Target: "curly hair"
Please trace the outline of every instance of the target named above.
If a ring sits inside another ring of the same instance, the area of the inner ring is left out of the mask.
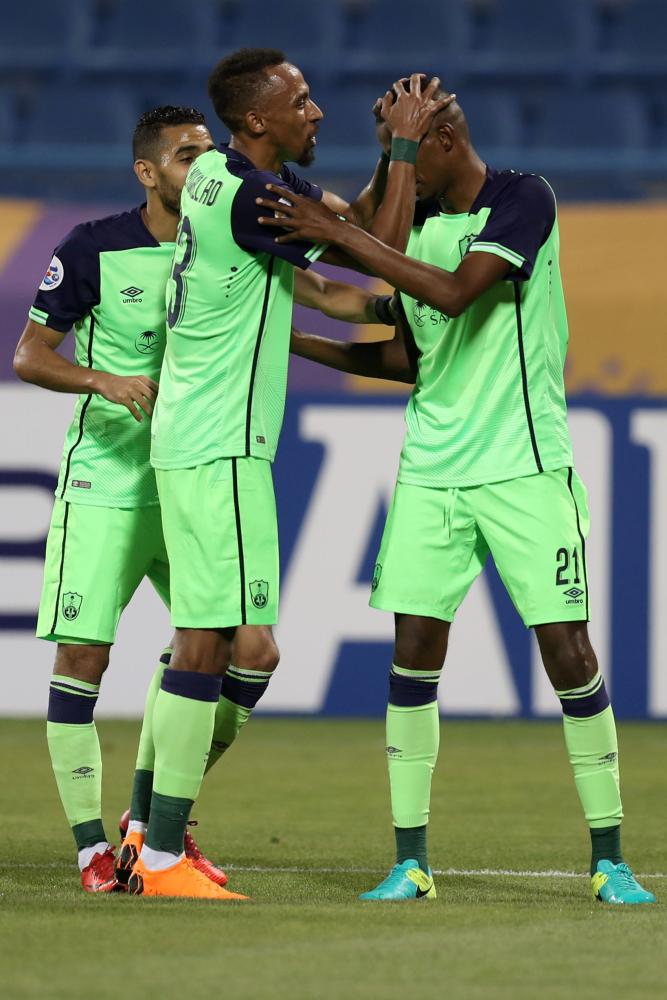
[[[280,50],[268,48],[243,48],[222,59],[214,68],[209,77],[208,84],[208,93],[216,113],[226,126],[233,132],[241,127],[244,115],[260,100],[268,83],[267,69],[287,61],[285,54]]]

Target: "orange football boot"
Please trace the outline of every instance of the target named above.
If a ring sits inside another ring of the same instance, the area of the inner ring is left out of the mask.
[[[186,857],[190,859],[196,868],[218,885],[225,886],[229,880],[226,873],[203,854],[189,830],[186,830],[184,838],[184,850]],[[125,840],[129,823],[130,811],[126,809],[119,821],[119,828],[121,839]],[[188,828],[198,825],[198,820],[188,820]]]
[[[143,834],[137,831],[134,831],[125,835],[121,845],[120,850],[115,862],[115,877],[120,886],[127,888],[128,883],[132,870],[137,862],[145,839]]]
[[[247,896],[231,892],[217,885],[199,871],[187,857],[183,856],[175,865],[163,870],[151,870],[146,867],[140,857],[136,863],[129,878],[127,886],[128,892],[132,894],[150,896],[214,899],[219,901],[248,900]]]

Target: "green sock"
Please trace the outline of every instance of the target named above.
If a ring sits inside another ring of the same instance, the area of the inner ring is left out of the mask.
[[[233,743],[250,716],[257,702],[265,692],[273,673],[230,665],[222,681],[220,698],[216,711],[213,738],[206,769],[206,774]]]
[[[408,859],[416,859],[422,871],[428,871],[427,832],[427,825],[405,829],[398,827],[394,828],[396,843],[396,859],[399,864]]]
[[[415,857],[423,871],[429,870],[426,839],[430,805],[431,780],[439,749],[439,713],[437,701],[437,686],[441,671],[421,671],[409,670],[393,665],[390,677],[390,699],[387,710],[386,724],[387,752],[393,822],[395,828],[398,863]]]
[[[101,815],[102,762],[98,734],[92,717],[99,690],[98,685],[61,675],[55,675],[51,678],[47,727],[47,741],[53,769],[62,804],[79,850],[106,841]]]
[[[220,678],[209,675],[165,668],[153,713],[153,733],[155,749],[155,770],[149,823],[145,843],[149,849],[180,854],[183,849],[183,839],[191,807],[199,792],[212,737],[216,707],[220,696]]]
[[[590,875],[596,874],[598,860],[608,860],[615,864],[623,862],[621,847],[620,823],[618,825],[600,828],[591,828],[592,853]]]
[[[168,647],[163,650],[158,666],[153,675],[146,696],[143,720],[137,755],[130,809],[130,820],[147,823],[150,813],[155,757],[155,751],[153,737],[153,714],[155,703],[165,668],[169,665],[172,649]]]
[[[620,792],[617,737],[614,717],[601,675],[597,674],[587,685],[567,691],[556,691],[563,707],[564,736],[577,790],[591,834],[592,848],[591,866],[593,871],[601,857],[598,851],[609,849],[620,859],[620,824],[623,814]],[[609,829],[619,828],[615,834],[596,838],[595,831]]]

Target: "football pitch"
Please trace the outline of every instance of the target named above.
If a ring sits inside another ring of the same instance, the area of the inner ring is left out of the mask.
[[[0,875],[0,991],[5,998],[151,997],[322,998],[545,998],[651,997],[664,995],[667,946],[667,798],[665,794],[665,726],[627,723],[619,727],[625,812],[624,837],[627,858],[659,900],[655,907],[606,908],[592,900],[587,877],[588,840],[557,723],[443,722],[440,759],[434,780],[430,851],[439,896],[435,903],[379,904],[357,902],[356,895],[377,883],[393,860],[381,721],[255,719],[207,778],[196,810],[198,843],[230,874],[230,887],[251,894],[255,904],[190,903],[115,895],[89,896],[80,891],[73,849],[51,774],[42,721],[0,721],[4,839]],[[127,804],[139,725],[102,720],[99,725],[104,761],[105,820],[109,837],[116,837],[116,819]]]

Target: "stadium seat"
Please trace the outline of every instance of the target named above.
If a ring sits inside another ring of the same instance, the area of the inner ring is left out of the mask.
[[[533,0],[468,0],[470,23],[470,51],[469,66],[471,70],[485,74],[501,73],[513,75],[535,74],[539,77],[555,73],[566,75],[571,68],[573,52],[578,49],[580,17],[585,4],[577,4],[576,0],[560,0],[556,3],[537,3]]]
[[[50,87],[38,93],[22,129],[21,138],[26,141],[61,144],[125,144],[129,145],[134,119],[131,101],[126,93],[117,89],[86,86]]]
[[[529,105],[530,119],[525,138],[527,147],[552,148],[566,148],[574,150],[605,150],[613,151],[646,148],[648,141],[648,121],[645,107],[640,97],[631,90],[612,88],[608,90],[567,93],[555,92]]]
[[[466,115],[473,143],[481,149],[514,147],[518,144],[520,136],[520,125],[516,103],[512,95],[494,88],[480,88],[465,84],[457,88],[458,100]]]
[[[87,43],[82,55],[82,63],[89,69],[135,69],[144,73],[167,68],[180,69],[185,73],[189,72],[195,50],[201,39],[199,3],[188,4],[178,0],[95,0],[90,10],[87,34]]]
[[[280,4],[260,3],[249,3],[245,0],[205,0],[203,15],[206,19],[205,57],[210,63],[238,48],[250,46],[278,48],[284,50],[289,59],[309,70],[316,68],[320,62],[327,60],[331,50],[331,33],[337,22],[336,12],[330,4],[305,2],[301,0],[280,0]]]
[[[610,67],[639,69],[643,67],[650,70],[658,69],[667,73],[667,3],[663,0],[600,0],[600,13],[605,23],[603,45],[610,56]]]
[[[45,0],[34,0],[29,3],[13,3],[5,7],[1,16],[0,29],[0,65],[4,69],[28,67],[36,69],[62,67],[64,54],[68,57],[79,35],[78,29],[83,12],[72,0],[59,0],[58,4]]]
[[[446,3],[429,0],[410,0],[389,6],[382,0],[362,0],[346,5],[340,59],[341,70],[361,70],[381,68],[391,75],[398,75],[416,70],[443,74],[461,63],[465,48],[464,34],[466,21],[464,0],[450,0]]]
[[[324,112],[324,118],[321,124],[318,139],[324,150],[330,146],[367,146],[374,149],[375,137],[375,122],[371,110],[378,96],[385,92],[386,86],[382,91],[376,86],[361,86],[320,94],[315,90],[313,96]]]

